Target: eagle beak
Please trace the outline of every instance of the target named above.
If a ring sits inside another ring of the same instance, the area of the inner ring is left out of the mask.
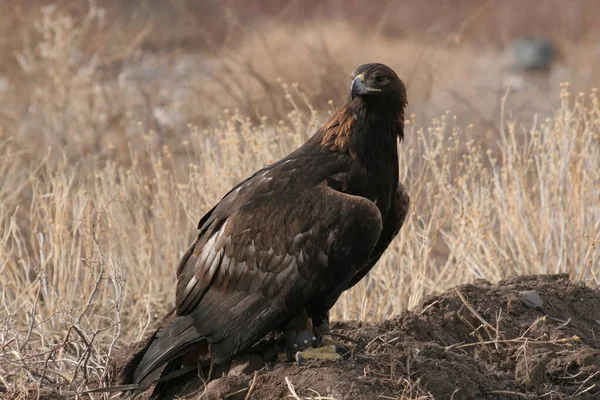
[[[364,74],[360,74],[356,76],[352,82],[351,89],[351,97],[353,100],[356,96],[363,95],[375,92],[379,92],[382,90],[365,86],[364,81]]]

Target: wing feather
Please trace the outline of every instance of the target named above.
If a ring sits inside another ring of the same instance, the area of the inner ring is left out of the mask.
[[[282,324],[317,294],[325,290],[327,297],[338,298],[331,283],[341,276],[339,292],[343,290],[342,286],[353,274],[350,270],[360,259],[343,259],[352,255],[350,247],[332,249],[342,229],[348,229],[350,220],[382,220],[377,207],[370,200],[340,193],[327,186],[328,177],[341,173],[348,167],[336,160],[331,166],[313,156],[307,160],[300,158],[284,161],[257,173],[229,193],[202,219],[199,236],[178,267],[178,283],[176,297],[176,311],[178,315],[190,315],[195,322],[196,330],[211,343],[211,354],[216,362],[225,359]],[[297,175],[297,171],[316,168],[301,168],[305,162],[315,162],[323,172],[322,176],[310,174],[312,181],[307,182],[305,176]],[[379,232],[366,229],[365,244],[377,239]],[[355,236],[362,228],[356,224],[350,233]],[[349,242],[347,237],[340,241]]]

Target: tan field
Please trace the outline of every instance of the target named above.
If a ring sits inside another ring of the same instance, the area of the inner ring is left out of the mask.
[[[196,223],[236,182],[301,145],[346,98],[350,72],[361,63],[378,61],[390,65],[408,85],[409,117],[401,150],[401,178],[411,196],[411,211],[399,235],[374,270],[357,287],[342,295],[332,313],[332,319],[379,322],[420,306],[427,297],[482,278],[493,283],[515,275],[563,273],[593,289],[600,285],[600,64],[600,28],[593,25],[600,13],[594,1],[530,2],[521,11],[516,1],[424,1],[415,9],[410,2],[335,2],[281,5],[271,1],[213,3],[194,6],[185,1],[125,3],[96,1],[21,2],[9,1],[0,4],[0,344],[0,392],[15,400],[74,393],[111,380],[110,358],[124,346],[142,340],[173,305],[176,263],[196,234]],[[532,73],[509,70],[503,49],[516,38],[531,33],[549,36],[558,46],[558,56],[550,71]],[[413,377],[403,377],[406,390],[393,398],[428,398],[432,395]],[[310,398],[297,393],[292,385],[285,386],[293,398]],[[109,394],[92,394],[92,399],[109,398]]]

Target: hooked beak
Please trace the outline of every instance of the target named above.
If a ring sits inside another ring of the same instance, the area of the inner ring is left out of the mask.
[[[356,96],[363,95],[375,92],[379,92],[382,90],[365,86],[364,81],[364,74],[359,74],[361,75],[356,76],[352,82],[351,89],[351,97],[353,100]]]

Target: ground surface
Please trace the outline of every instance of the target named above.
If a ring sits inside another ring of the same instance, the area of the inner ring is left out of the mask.
[[[346,360],[327,362],[306,361],[303,365],[287,364],[268,365],[253,374],[240,373],[240,366],[204,387],[197,378],[182,382],[173,393],[166,394],[166,398],[187,394],[193,399],[278,399],[282,398],[361,399],[433,398],[437,399],[584,398],[598,398],[600,389],[600,291],[568,280],[566,275],[516,277],[493,285],[483,280],[460,286],[441,295],[428,298],[416,309],[379,324],[365,324],[357,322],[336,323],[333,331],[348,336],[361,343],[353,346],[353,354]],[[117,357],[122,360],[130,355],[126,351]]]

